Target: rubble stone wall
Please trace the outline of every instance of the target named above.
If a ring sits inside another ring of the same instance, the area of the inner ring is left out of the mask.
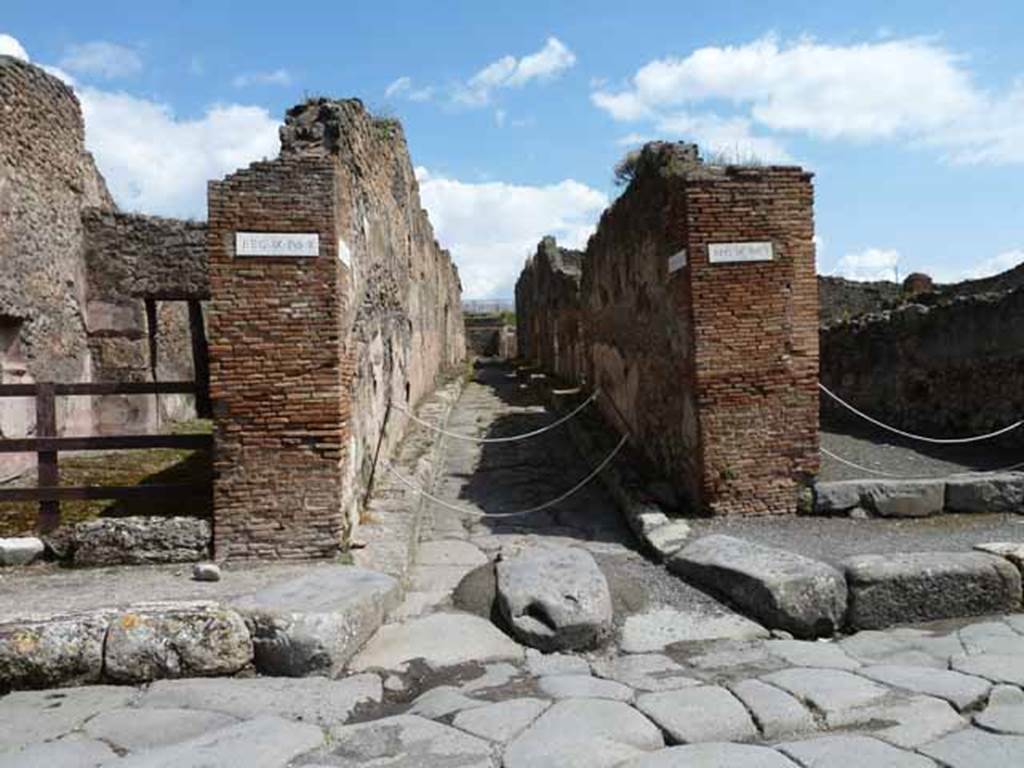
[[[836,323],[821,329],[821,382],[857,408],[899,428],[936,437],[958,437],[989,432],[1019,420],[1024,412],[1024,287],[1007,293],[966,296],[930,306],[912,303],[891,311],[864,316],[844,323]],[[822,397],[822,418],[827,421],[851,419],[843,408]],[[1015,445],[1024,441],[1024,435],[1013,435]]]
[[[290,109],[281,132],[282,148],[280,159],[256,165],[210,187],[211,379],[217,430],[216,535],[219,554],[227,556],[319,556],[338,550],[353,533],[369,483],[404,434],[407,418],[391,404],[410,409],[435,388],[441,375],[466,357],[458,275],[447,252],[438,247],[422,207],[406,144],[398,123],[371,118],[359,102],[318,99]],[[306,259],[240,258],[233,254],[235,231],[319,233],[320,256]]]
[[[817,415],[818,300],[813,241],[813,190],[809,173],[790,167],[723,167],[703,165],[692,146],[655,143],[643,148],[630,186],[604,215],[583,256],[577,315],[570,300],[539,288],[559,279],[546,242],[525,268],[516,291],[521,351],[550,371],[558,374],[603,391],[600,405],[608,423],[631,434],[634,446],[644,452],[697,510],[714,514],[778,514],[795,512],[802,484],[818,467]],[[769,242],[774,256],[771,261],[710,263],[709,243]],[[576,326],[581,354],[564,356],[564,328]]]

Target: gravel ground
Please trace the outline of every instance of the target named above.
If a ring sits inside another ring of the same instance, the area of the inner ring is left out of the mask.
[[[1024,447],[1010,447],[997,443],[981,443],[963,446],[953,445],[933,445],[903,439],[875,428],[855,429],[831,426],[821,432],[821,446],[844,459],[867,468],[892,475],[916,477],[942,477],[957,473],[1002,469],[1024,462]],[[885,477],[850,467],[823,453],[819,478],[823,481]]]

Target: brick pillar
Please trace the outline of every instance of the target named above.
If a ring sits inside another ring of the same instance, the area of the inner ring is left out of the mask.
[[[704,506],[715,514],[772,514],[796,512],[798,480],[818,470],[818,302],[813,239],[813,176],[795,167],[736,168],[717,173],[696,173],[685,181],[685,234],[692,305],[693,360],[700,442],[700,483]]]
[[[338,552],[344,532],[342,472],[347,446],[352,367],[341,332],[346,311],[346,281],[350,279],[337,254],[337,171],[333,159],[289,157],[254,165],[209,186],[209,264],[212,301],[209,325],[210,381],[215,423],[215,542],[217,557],[261,557],[292,558],[326,556]],[[315,256],[244,256],[236,254],[237,232],[317,234],[320,246]]]

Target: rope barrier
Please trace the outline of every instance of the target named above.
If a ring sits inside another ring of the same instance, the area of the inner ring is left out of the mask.
[[[400,405],[395,404],[391,407],[404,413],[416,423],[439,434],[455,439],[482,444],[492,444],[513,442],[530,438],[540,435],[557,427],[574,417],[595,400],[601,394],[601,390],[598,389],[586,400],[570,412],[549,425],[532,431],[516,435],[491,438],[481,438],[447,431],[421,419],[412,412]]]
[[[879,427],[898,435],[923,442],[935,444],[964,444],[983,441],[997,437],[1010,432],[1024,424],[1024,420],[1020,420],[999,430],[986,434],[962,438],[933,438],[904,431],[884,423],[859,410],[839,397],[825,386],[819,382],[818,387],[837,402],[858,416]]]
[[[567,499],[576,493],[596,478],[621,450],[629,438],[624,434],[617,445],[589,475],[566,492],[556,498],[542,504],[526,509],[512,512],[496,513],[489,513],[475,510],[448,502],[435,496],[418,486],[399,472],[388,462],[384,462],[387,468],[396,478],[410,489],[427,499],[441,506],[458,513],[489,519],[505,518],[521,516],[545,510]]]
[[[849,467],[872,474],[895,479],[915,479],[919,480],[930,479],[942,479],[950,477],[958,477],[996,474],[1013,471],[1024,467],[1024,461],[1006,467],[989,470],[959,472],[940,475],[909,475],[892,473],[866,467],[844,458],[822,446],[819,450],[823,454]]]

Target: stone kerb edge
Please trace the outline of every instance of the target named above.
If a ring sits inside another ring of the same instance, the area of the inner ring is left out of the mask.
[[[920,517],[944,513],[1013,512],[1024,515],[1024,472],[1003,472],[986,474],[979,473],[933,478],[911,479],[885,479],[879,478],[817,482],[813,487],[813,514],[817,516],[853,516],[859,513],[880,517]],[[913,498],[921,503],[918,512],[902,514],[893,510],[879,511],[875,498],[881,495],[897,496],[902,489],[906,499]],[[925,497],[939,495],[941,503]],[[935,485],[941,485],[941,494],[935,494]]]

